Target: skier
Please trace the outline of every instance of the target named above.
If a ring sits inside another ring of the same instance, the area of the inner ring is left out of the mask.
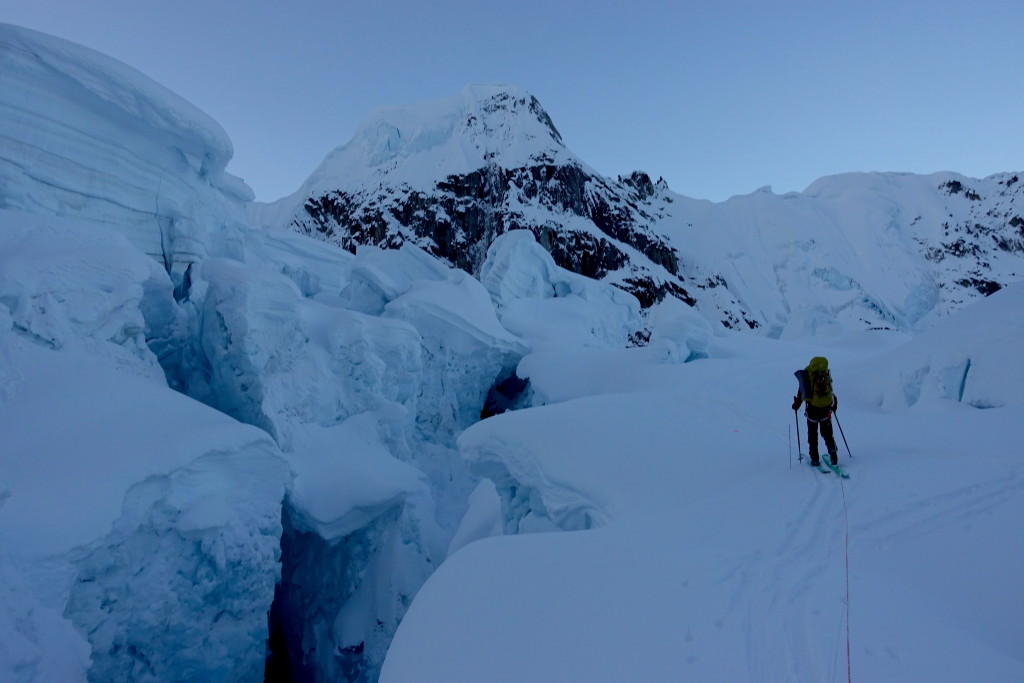
[[[798,410],[802,402],[806,403],[806,414],[810,462],[812,466],[819,466],[818,443],[818,432],[820,424],[821,435],[825,442],[832,465],[837,465],[838,461],[837,448],[833,433],[831,417],[833,412],[837,410],[837,398],[833,392],[827,358],[814,356],[806,368],[795,372],[799,382],[798,392],[794,399],[792,407],[794,411]]]

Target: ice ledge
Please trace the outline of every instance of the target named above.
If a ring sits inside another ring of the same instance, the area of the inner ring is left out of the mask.
[[[511,430],[498,428],[507,424],[501,416],[489,419],[464,432],[457,442],[463,457],[472,464],[475,471],[493,482],[501,499],[504,533],[509,534],[546,530],[578,531],[602,526],[608,522],[610,501],[598,501],[567,484],[556,480],[544,470],[541,456],[525,441],[514,439]]]
[[[94,98],[129,116],[147,121],[156,129],[174,134],[197,138],[209,151],[210,170],[223,169],[233,154],[233,146],[227,134],[217,122],[183,98],[131,67],[115,59],[86,47],[56,37],[13,25],[0,23],[0,73],[10,74],[15,67],[24,68],[25,64],[34,63],[67,79],[63,88],[70,93],[78,91],[78,98]],[[7,91],[4,99],[12,98],[18,93]]]

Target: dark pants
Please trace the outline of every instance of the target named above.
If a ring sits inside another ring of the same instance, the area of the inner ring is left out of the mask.
[[[809,453],[812,460],[818,460],[818,432],[820,427],[821,435],[825,442],[829,455],[837,453],[837,448],[833,433],[831,418],[831,410],[827,408],[819,408],[808,405],[806,413],[807,422]]]

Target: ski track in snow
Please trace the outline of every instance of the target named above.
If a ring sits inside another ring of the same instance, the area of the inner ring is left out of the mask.
[[[823,475],[803,463],[791,466],[793,486],[779,494],[792,497],[783,514],[789,515],[788,527],[772,551],[759,550],[738,559],[717,580],[718,584],[735,585],[729,598],[728,617],[742,623],[747,672],[751,681],[815,681],[844,679],[847,665],[846,638],[858,644],[860,634],[846,632],[846,610],[857,606],[856,581],[847,606],[845,597],[844,516],[841,486],[845,486],[849,502],[849,560],[855,566],[859,552],[872,551],[893,544],[905,544],[958,526],[968,528],[980,518],[996,514],[1008,503],[1020,499],[1024,485],[1024,474],[1012,468],[993,476],[975,479],[963,486],[957,468],[944,472],[942,462],[925,461],[932,471],[927,480],[927,488],[906,499],[889,498],[897,504],[880,511],[858,503],[857,488],[886,473],[880,464],[905,458],[902,454],[879,451],[859,462],[843,456],[845,470],[854,472],[851,480],[841,481],[833,474]],[[729,401],[706,401],[733,413],[742,425],[781,437],[757,415]],[[858,656],[882,655],[899,667],[902,663],[899,647],[891,644],[874,651],[867,647],[853,649],[851,666],[856,672]],[[921,466],[911,461],[899,464],[910,472]]]
[[[839,478],[833,474],[824,475],[802,463],[790,466],[785,495],[793,495],[785,509],[790,516],[788,527],[772,551],[758,550],[741,558],[716,580],[715,584],[736,585],[729,596],[728,613],[742,628],[747,670],[751,681],[812,682],[836,679],[838,671],[845,668],[845,605],[843,593],[843,511]],[[761,416],[731,401],[711,399],[704,402],[738,417],[738,424],[778,438],[780,443],[787,442],[777,427],[766,423]],[[819,644],[829,643],[824,658]]]
[[[887,510],[881,515],[851,526],[851,538],[857,547],[867,544],[882,545],[905,541],[969,522],[980,516],[990,514],[1011,500],[1019,497],[1024,486],[1024,478],[1016,471],[985,481],[977,482],[905,504],[893,510]]]
[[[732,572],[742,578],[731,599],[730,611],[739,614],[744,627],[746,662],[751,681],[814,681],[823,679],[823,673],[814,666],[820,654],[814,646],[818,627],[832,622],[837,615],[823,613],[821,606],[810,603],[817,590],[838,575],[835,560],[837,549],[842,539],[842,525],[836,523],[835,481],[830,481],[808,467],[807,478],[822,480],[810,482],[810,493],[793,507],[796,516],[772,553],[758,552],[744,559]],[[784,614],[782,628],[773,630],[772,625],[779,625],[779,614]],[[802,475],[798,487],[808,486]]]
[[[845,639],[845,600],[843,596],[843,510],[838,486],[845,486],[832,474],[825,476],[806,466],[806,476],[802,472],[800,486],[810,485],[810,493],[798,503],[799,510],[773,553],[757,552],[741,560],[721,581],[740,579],[731,599],[730,612],[742,615],[749,680],[766,681],[806,681],[839,680],[846,666]],[[856,521],[862,510],[853,503],[850,510],[850,562],[855,562],[859,550],[911,541],[992,515],[1011,500],[1020,499],[1024,481],[1019,472],[1013,472],[922,497],[861,521]],[[898,663],[900,656],[896,647],[886,647],[881,652]],[[779,624],[781,613],[785,628],[773,631],[769,626]],[[855,603],[858,597],[855,590],[849,599]],[[856,632],[849,636],[856,642]]]

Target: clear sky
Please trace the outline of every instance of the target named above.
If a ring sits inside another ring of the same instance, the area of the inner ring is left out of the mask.
[[[974,177],[1024,169],[1024,1],[1020,0],[700,0],[204,0],[2,0],[0,20],[72,40],[126,62],[192,102],[222,124],[236,147],[229,171],[245,179],[263,202],[294,192],[330,150],[348,141],[361,121],[376,107],[453,96],[473,82],[505,82],[532,92],[548,111],[569,149],[603,175],[614,176],[642,169],[683,195],[720,201],[770,184],[777,193],[802,190],[818,177],[849,171],[959,172]]]

